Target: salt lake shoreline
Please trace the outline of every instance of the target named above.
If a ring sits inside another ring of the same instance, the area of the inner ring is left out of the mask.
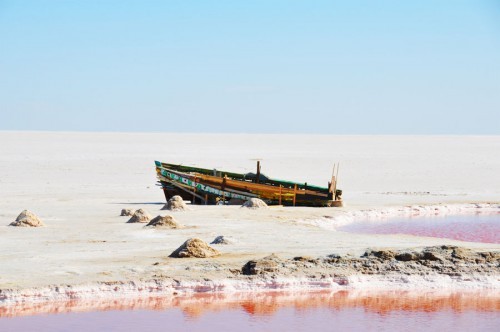
[[[24,302],[62,301],[81,299],[99,299],[130,298],[156,296],[184,296],[197,293],[221,293],[225,294],[247,292],[340,290],[373,291],[419,290],[426,291],[438,290],[443,291],[467,291],[482,290],[492,292],[500,298],[500,249],[494,244],[464,243],[460,246],[450,245],[413,247],[404,249],[387,247],[369,249],[360,257],[333,254],[325,257],[298,256],[291,258],[284,258],[273,254],[257,259],[242,261],[239,269],[235,266],[217,266],[218,257],[203,259],[191,258],[187,259],[218,270],[218,278],[214,279],[205,277],[205,272],[199,271],[190,272],[187,278],[165,275],[158,275],[153,278],[140,278],[128,280],[106,281],[91,281],[79,284],[62,284],[28,288],[8,288],[0,289],[0,306],[6,306]],[[437,204],[336,211],[335,216],[326,216],[320,219],[304,219],[296,222],[331,230],[335,229],[334,224],[344,224],[357,220],[369,219],[374,220],[396,217],[404,217],[420,215],[450,215],[500,211],[500,203],[470,203],[468,204]]]
[[[500,136],[389,136],[205,134],[40,132],[0,132],[0,182],[0,307],[16,301],[34,301],[91,297],[129,297],[200,292],[228,294],[235,291],[255,292],[259,290],[404,288],[451,289],[482,288],[498,293],[498,270],[491,271],[492,277],[463,271],[462,276],[441,274],[433,277],[392,272],[383,276],[330,270],[322,277],[329,255],[353,258],[352,265],[369,250],[415,251],[444,245],[469,248],[474,252],[499,252],[500,244],[468,242],[419,236],[346,233],[336,227],[367,218],[376,222],[385,218],[441,214],[465,214],[491,209],[498,211],[500,204],[500,153]],[[190,210],[171,214],[184,228],[172,230],[148,229],[141,223],[126,223],[127,219],[118,215],[122,208],[146,209],[153,217],[170,213],[160,210],[165,202],[162,191],[157,187],[154,160],[247,173],[255,170],[255,159],[261,160],[262,171],[266,176],[325,186],[330,178],[333,164],[340,161],[339,184],[347,207],[341,208],[275,207],[264,210],[252,210],[226,206],[192,206]],[[198,237],[209,244],[218,235],[234,239],[236,244],[216,247],[222,255],[212,259],[185,259],[167,258],[171,253],[189,238]],[[284,261],[279,263],[286,270],[252,276],[240,275],[246,262],[259,260],[274,254]],[[24,228],[7,226],[26,208],[35,213],[48,227]],[[379,264],[390,267],[391,260]]]

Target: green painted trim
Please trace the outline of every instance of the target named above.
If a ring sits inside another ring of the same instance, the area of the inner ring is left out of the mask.
[[[210,194],[221,196],[225,196],[227,198],[234,198],[246,200],[249,200],[254,197],[234,193],[232,192],[220,190],[207,185],[202,184],[194,181],[190,179],[168,171],[164,169],[161,169],[160,172],[162,176],[175,182],[181,183],[189,186],[197,190],[205,193]]]

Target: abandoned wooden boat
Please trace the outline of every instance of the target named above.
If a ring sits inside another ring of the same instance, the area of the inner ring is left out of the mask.
[[[322,187],[301,183],[271,179],[261,173],[260,162],[257,162],[257,172],[245,174],[173,164],[155,161],[158,179],[167,200],[175,195],[179,195],[185,200],[190,200],[194,204],[240,204],[252,198],[260,198],[269,205],[304,206],[342,206],[341,196],[343,192],[337,188],[337,174],[333,175],[327,187]]]

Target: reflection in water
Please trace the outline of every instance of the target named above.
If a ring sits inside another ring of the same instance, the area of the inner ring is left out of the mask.
[[[448,310],[459,312],[467,310],[482,311],[500,311],[500,294],[494,291],[444,292],[406,291],[382,292],[341,290],[337,291],[281,292],[255,292],[226,294],[206,293],[197,293],[187,296],[110,299],[82,299],[58,302],[21,303],[0,305],[0,317],[9,317],[77,312],[124,310],[150,310],[161,311],[176,308],[181,309],[184,314],[189,317],[198,317],[208,312],[214,312],[235,309],[240,309],[250,315],[261,316],[272,315],[282,308],[306,309],[325,308],[340,310],[347,308],[362,308],[367,311],[382,314],[394,311],[417,311],[430,312]]]
[[[500,322],[500,294],[490,291],[442,293],[434,292],[403,292],[318,291],[314,292],[264,292],[225,294],[195,294],[187,296],[136,298],[108,300],[76,300],[64,302],[24,303],[13,305],[0,305],[0,331],[87,331],[91,330],[122,331],[142,330],[153,331],[227,331],[231,330],[246,331],[264,330],[268,331],[287,330],[301,331],[374,330],[419,330],[434,331],[452,330],[456,331],[469,330],[493,331]]]
[[[338,228],[339,231],[368,234],[407,234],[411,235],[453,239],[463,241],[500,244],[500,212],[440,216],[419,216],[411,218],[390,218],[386,220],[370,220],[354,222]]]

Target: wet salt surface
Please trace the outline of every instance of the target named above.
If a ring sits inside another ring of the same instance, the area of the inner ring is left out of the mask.
[[[400,218],[390,218],[386,220],[376,220],[357,221],[344,226],[338,227],[337,230],[347,232],[369,234],[403,234],[442,238],[464,241],[500,244],[500,212],[487,212],[483,213],[439,216],[420,216]]]
[[[56,303],[20,304],[9,307],[0,307],[0,331],[8,331],[186,331],[325,331],[378,331],[382,330],[401,331],[496,331],[500,323],[500,294],[490,291],[439,294],[422,292],[417,293],[407,292],[352,293],[348,291],[322,291],[292,294],[283,292],[265,293],[247,293],[238,295],[204,294],[173,298],[159,297],[116,300],[78,300]]]

